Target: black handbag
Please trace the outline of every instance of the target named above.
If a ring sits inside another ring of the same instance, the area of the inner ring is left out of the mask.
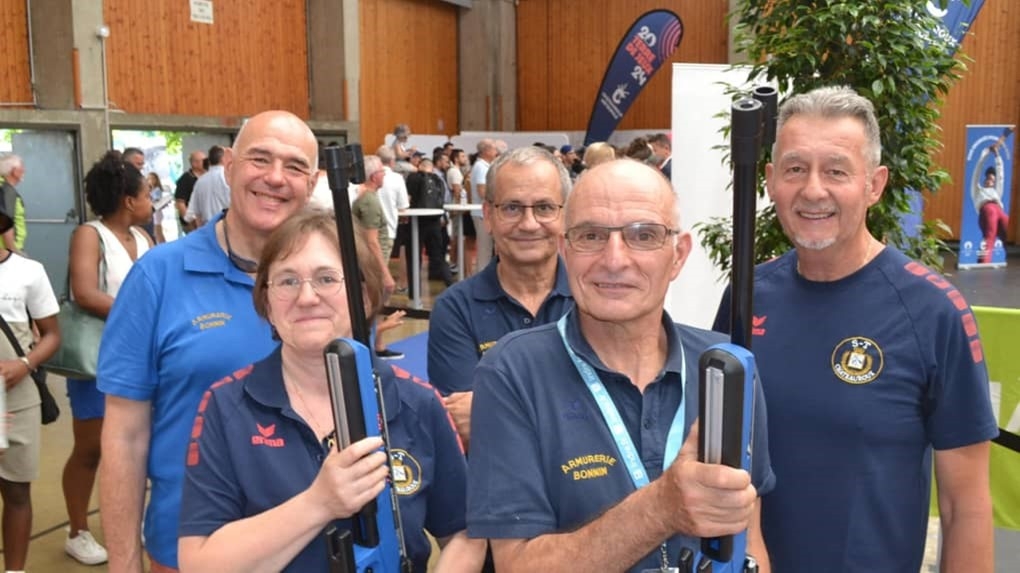
[[[30,375],[37,387],[41,402],[41,420],[42,424],[49,424],[54,422],[59,418],[60,410],[55,399],[48,388],[47,382],[46,371],[41,367],[37,367]],[[0,327],[4,332],[10,343],[19,357],[24,357],[25,353],[10,327],[2,316],[0,316]]]

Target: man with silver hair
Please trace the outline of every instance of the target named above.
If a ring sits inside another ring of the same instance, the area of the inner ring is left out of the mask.
[[[12,153],[0,155],[0,210],[14,221],[14,226],[2,234],[2,238],[5,248],[22,255],[27,234],[24,205],[23,199],[15,188],[24,178],[25,170],[22,158]]]
[[[429,379],[446,397],[446,404],[465,443],[470,439],[471,372],[483,354],[508,332],[556,321],[572,304],[563,264],[557,252],[557,243],[564,230],[562,209],[571,187],[570,177],[561,163],[545,150],[534,147],[522,147],[500,156],[488,170],[483,207],[485,224],[495,243],[499,259],[468,279],[449,288],[436,299],[430,319],[428,354]]]
[[[772,163],[766,166],[767,187],[781,224],[796,249],[757,268],[755,273],[753,345],[766,397],[771,458],[777,479],[776,489],[762,500],[762,528],[775,571],[789,572],[840,571],[917,571],[921,566],[927,531],[933,461],[942,527],[941,568],[946,571],[992,572],[992,518],[989,488],[989,440],[999,432],[990,407],[988,375],[973,314],[960,293],[941,276],[872,236],[866,225],[867,210],[881,199],[890,172],[881,163],[879,128],[872,103],[846,87],[826,87],[792,97],[781,106]],[[716,329],[728,328],[728,292],[716,321]]]
[[[404,252],[410,252],[410,222],[400,222],[398,211],[409,208],[409,198],[405,178],[395,170],[396,158],[393,149],[389,146],[383,145],[378,148],[376,154],[382,163],[384,172],[382,185],[378,191],[378,195],[383,212],[387,222],[387,231],[392,240],[384,254],[388,261],[393,251],[400,252],[400,246],[404,246]],[[395,290],[400,291],[407,291],[407,277],[394,277],[396,282],[402,284]],[[403,267],[399,264],[397,270]]]
[[[493,161],[501,154],[496,141],[487,138],[479,141],[477,145],[477,156],[470,173],[470,181],[473,200],[483,204],[486,199],[487,174]],[[492,258],[493,243],[492,238],[483,221],[483,212],[472,211],[473,222],[476,232],[476,271],[480,271],[488,265]]]

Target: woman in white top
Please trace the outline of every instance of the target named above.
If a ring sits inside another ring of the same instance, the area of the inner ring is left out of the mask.
[[[71,238],[69,260],[70,291],[73,298],[83,310],[105,319],[123,281],[134,262],[152,246],[151,238],[140,226],[152,220],[153,206],[148,182],[139,170],[131,164],[123,161],[119,152],[110,151],[90,169],[85,179],[85,194],[87,203],[98,219],[85,223],[77,228]],[[74,445],[63,472],[63,488],[70,528],[64,551],[80,562],[91,565],[106,562],[106,550],[96,542],[88,530],[87,515],[89,502],[100,457],[100,438],[104,414],[104,395],[96,388],[96,381],[68,379],[67,385],[73,420]],[[101,260],[104,264],[104,277],[99,275]]]
[[[6,391],[6,421],[9,446],[0,458],[0,495],[2,507],[3,566],[8,572],[25,569],[32,527],[31,483],[39,476],[40,428],[40,396],[30,374],[59,348],[60,339],[57,317],[59,306],[42,264],[12,252],[0,240],[0,313],[25,356],[21,357],[8,337],[0,332],[0,379],[4,380]],[[14,222],[3,214],[0,218],[0,234],[7,232]],[[38,330],[39,338],[33,337],[32,320]]]

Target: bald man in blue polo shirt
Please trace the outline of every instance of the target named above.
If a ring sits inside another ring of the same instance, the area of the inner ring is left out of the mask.
[[[562,262],[557,253],[559,236],[564,232],[562,209],[571,186],[570,178],[562,164],[543,148],[522,147],[501,155],[488,170],[483,210],[485,226],[492,235],[498,256],[478,274],[444,291],[436,300],[430,319],[428,354],[429,381],[446,397],[445,403],[466,446],[470,441],[471,374],[480,357],[507,333],[556,321],[573,304]]]
[[[770,491],[774,481],[768,457],[763,399],[756,391],[752,472],[697,462],[697,432],[692,430],[698,410],[698,357],[707,346],[725,340],[723,335],[674,323],[663,308],[668,284],[677,276],[691,248],[691,236],[680,229],[675,196],[667,180],[652,167],[630,160],[615,160],[583,172],[566,204],[566,233],[560,245],[576,307],[555,323],[508,335],[480,361],[474,375],[473,438],[469,467],[468,532],[471,537],[489,538],[497,570],[534,571],[663,571],[676,566],[681,547],[697,548],[697,538],[733,534],[748,528],[748,552],[769,572],[768,560],[759,528],[759,496]]]
[[[185,454],[195,411],[208,385],[267,355],[275,347],[268,324],[255,314],[252,302],[253,274],[268,234],[307,204],[317,176],[317,141],[305,122],[289,112],[271,111],[252,116],[239,132],[233,147],[224,153],[224,174],[231,189],[231,209],[183,239],[160,247],[138,260],[127,276],[106,323],[98,360],[98,388],[107,395],[102,447],[100,500],[110,571],[143,571],[143,553],[148,553],[153,573],[177,570],[177,536]],[[152,485],[142,525],[146,480]],[[145,549],[139,535],[144,525]]]

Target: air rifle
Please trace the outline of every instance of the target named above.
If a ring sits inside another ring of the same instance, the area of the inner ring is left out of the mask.
[[[372,367],[369,329],[363,298],[361,273],[358,266],[348,184],[364,182],[364,160],[360,144],[351,144],[342,148],[331,146],[323,150],[336,221],[353,339],[339,338],[327,345],[324,356],[339,451],[368,436],[379,436],[383,438],[389,466],[389,440],[382,389]],[[389,481],[383,491],[350,519],[350,529],[331,526],[325,532],[331,573],[410,573],[411,565],[406,552],[401,525],[399,506]]]
[[[733,185],[733,252],[730,324],[731,342],[712,345],[699,358],[699,408],[700,462],[722,464],[750,472],[753,442],[754,394],[756,371],[754,358],[750,351],[751,341],[755,227],[757,188],[757,166],[762,146],[771,147],[776,131],[777,91],[770,87],[755,88],[753,98],[743,98],[733,103],[731,110],[731,158],[734,166]],[[679,557],[680,573],[757,573],[758,567],[753,557],[746,554],[746,531],[735,535],[702,540],[699,554],[685,548]]]

